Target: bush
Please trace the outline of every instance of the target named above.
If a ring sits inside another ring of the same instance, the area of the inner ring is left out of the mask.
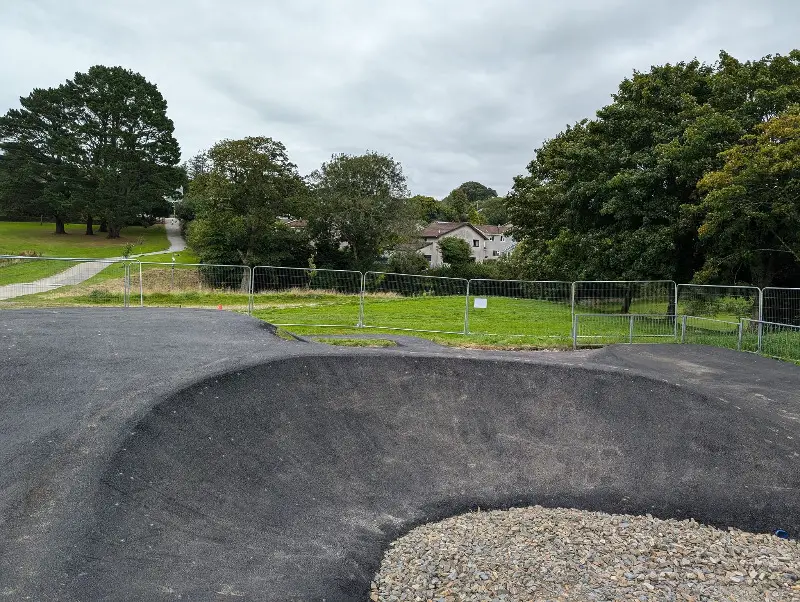
[[[392,254],[386,266],[386,271],[397,273],[414,274],[421,274],[427,271],[429,267],[429,263],[424,256],[417,252],[407,251],[401,251]]]
[[[440,240],[438,245],[442,255],[442,261],[451,266],[463,266],[475,260],[472,256],[472,250],[469,244],[464,239],[453,237],[447,237]]]

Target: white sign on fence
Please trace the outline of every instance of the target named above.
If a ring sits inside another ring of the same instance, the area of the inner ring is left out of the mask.
[[[474,308],[480,308],[484,309],[487,308],[487,299],[485,298],[476,298],[478,297],[474,298]]]

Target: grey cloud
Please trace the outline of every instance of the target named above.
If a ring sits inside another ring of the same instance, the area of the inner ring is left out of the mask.
[[[409,0],[402,2],[299,0],[295,2],[144,0],[135,4],[73,0],[39,0],[35,2],[5,2],[0,9],[0,51],[16,60],[0,63],[0,111],[11,107],[34,86],[54,85],[95,63],[120,64],[138,71],[159,85],[168,102],[185,157],[229,136],[267,135],[282,141],[303,173],[309,173],[334,152],[360,152],[369,149],[390,153],[403,163],[412,191],[441,197],[462,181],[477,180],[504,193],[543,141],[607,103],[622,78],[656,64],[693,59],[714,61],[722,48],[743,59],[788,52],[796,43],[795,31],[800,20],[800,6],[793,0],[771,0],[757,6],[744,0],[645,2],[638,0],[495,0]]]

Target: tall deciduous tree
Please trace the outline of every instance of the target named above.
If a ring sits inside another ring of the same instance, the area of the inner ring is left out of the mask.
[[[754,133],[744,136],[740,143],[721,154],[725,162],[722,169],[705,174],[698,187],[706,195],[697,210],[703,220],[698,232],[702,241],[707,241],[709,250],[705,264],[697,276],[700,281],[712,281],[722,278],[728,280],[743,272],[750,275],[751,281],[759,287],[771,285],[780,271],[789,271],[796,275],[800,266],[800,106],[796,105],[785,112],[757,126]]]
[[[705,246],[698,240],[696,216],[689,210],[701,200],[696,185],[705,172],[722,167],[720,152],[730,147],[755,126],[800,99],[800,52],[794,51],[786,57],[773,56],[742,64],[723,52],[717,65],[704,65],[696,61],[653,67],[649,73],[637,73],[622,82],[611,104],[598,111],[595,118],[572,125],[538,149],[526,176],[518,177],[507,203],[517,240],[522,240],[535,272],[529,276],[565,279],[622,279],[661,278],[689,281],[705,262]]]
[[[309,226],[315,237],[325,245],[342,248],[349,258],[352,266],[358,268],[369,268],[380,255],[410,233],[412,217],[408,210],[406,181],[401,165],[391,157],[374,152],[357,156],[342,154],[335,155],[309,176],[313,202],[308,211]]]
[[[470,212],[477,210],[481,201],[497,196],[497,192],[493,189],[487,187],[479,182],[470,181],[463,183],[448,194],[442,201],[442,213],[445,218],[451,221],[470,221]]]
[[[189,229],[189,242],[202,261],[208,263],[259,265],[302,265],[306,263],[311,252],[305,235],[289,228],[277,218],[298,216],[298,199],[302,196],[304,184],[282,143],[267,137],[250,137],[240,140],[223,140],[203,154],[204,169],[194,172],[185,197],[197,214]]]

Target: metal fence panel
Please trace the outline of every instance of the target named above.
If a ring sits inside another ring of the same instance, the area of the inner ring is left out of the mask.
[[[173,263],[139,262],[132,268],[132,286],[133,294],[138,296],[139,306],[166,307],[221,307],[225,309],[248,312],[249,308],[252,271],[249,267],[238,265],[187,264]]]
[[[680,284],[678,288],[677,305],[679,314],[731,322],[737,322],[742,318],[758,319],[759,315],[761,299],[761,291],[757,287],[747,286]]]
[[[741,319],[743,331],[743,337],[742,350],[761,354],[769,357],[796,362],[800,362],[800,326],[791,325],[750,319]]]
[[[464,279],[378,272],[366,272],[364,276],[362,298],[362,325],[368,327],[400,330],[464,334],[465,328],[468,280]]]
[[[649,343],[662,342],[675,342],[676,322],[676,316],[670,315],[644,314],[615,314],[600,313],[596,314],[574,314],[572,328],[573,347],[606,345],[608,344],[645,342]]]
[[[538,281],[473,279],[468,282],[467,323],[467,332],[473,334],[546,338],[568,338],[571,326],[571,283],[560,281]]]
[[[355,327],[360,324],[361,291],[363,274],[357,271],[259,266],[253,269],[252,305],[254,315],[280,326],[316,326]]]
[[[657,281],[578,281],[573,283],[572,302],[572,314],[628,314],[651,315],[675,315],[675,298],[676,284],[672,281],[661,280]]]
[[[742,322],[727,321],[704,317],[680,315],[681,325],[680,343],[699,344],[734,349],[740,349],[742,344]]]
[[[767,322],[780,323],[790,325],[800,326],[800,288],[765,287],[762,291],[762,308],[760,319]]]
[[[128,302],[129,283],[128,268],[130,261],[109,259],[35,257],[20,256],[0,256],[0,307],[51,307],[69,305],[108,306],[126,306]]]

